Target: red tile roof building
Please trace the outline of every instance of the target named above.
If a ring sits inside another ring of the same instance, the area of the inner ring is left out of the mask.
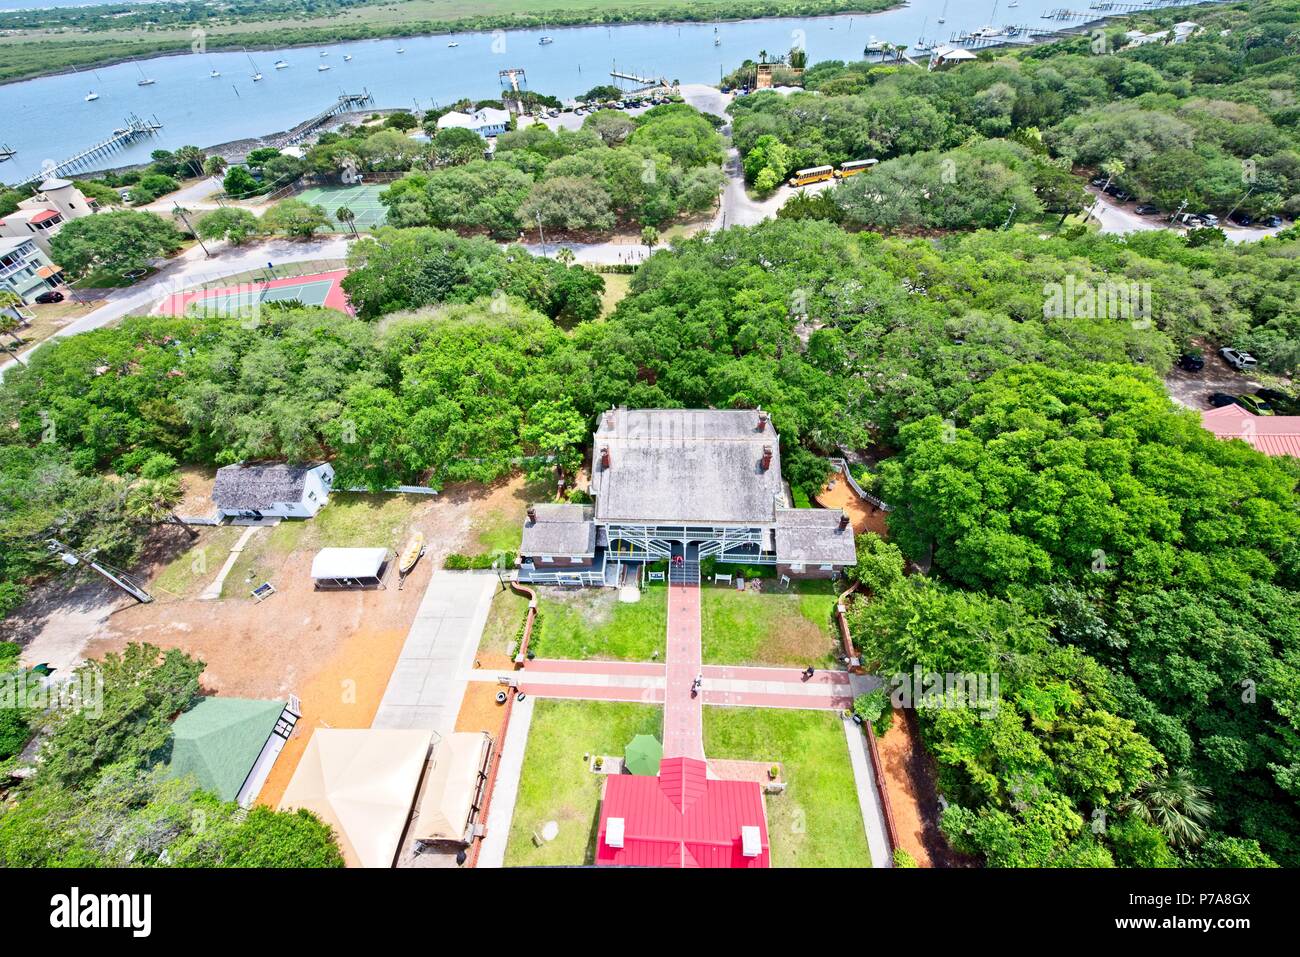
[[[770,851],[762,791],[758,782],[708,779],[705,761],[681,757],[663,759],[658,776],[612,775],[606,778],[598,835],[596,864],[603,866],[684,867],[730,868],[770,867]]]
[[[1300,416],[1258,416],[1235,404],[1202,412],[1202,423],[1205,428],[1221,439],[1239,438],[1265,454],[1272,456],[1287,455],[1300,458]]]

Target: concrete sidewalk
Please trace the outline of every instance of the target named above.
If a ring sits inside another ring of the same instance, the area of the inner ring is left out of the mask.
[[[848,718],[844,718],[843,723],[861,812],[873,868],[889,868],[893,866],[882,803],[876,784],[862,728]]]
[[[535,700],[528,695],[522,701],[516,700],[513,706],[504,741],[501,748],[497,775],[485,824],[486,829],[476,866],[482,868],[503,867],[506,848],[511,827]]]
[[[452,732],[498,579],[491,573],[438,570],[431,578],[372,724],[373,728],[413,728],[433,730],[441,736]]]

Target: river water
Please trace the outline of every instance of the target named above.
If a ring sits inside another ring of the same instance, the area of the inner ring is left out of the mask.
[[[190,145],[206,146],[285,130],[327,107],[340,92],[372,92],[376,106],[424,109],[467,97],[494,98],[501,88],[498,70],[523,67],[528,88],[565,99],[610,81],[610,69],[689,82],[717,83],[721,75],[764,50],[775,56],[800,43],[809,51],[809,61],[860,59],[870,38],[914,45],[920,37],[945,42],[956,32],[991,23],[1050,26],[1040,15],[1063,4],[1063,0],[1022,0],[1013,8],[987,0],[914,0],[905,7],[870,15],[775,19],[699,24],[648,24],[460,34],[365,41],[264,51],[191,54],[163,57],[0,86],[0,142],[17,150],[17,156],[0,166],[0,178],[10,183],[39,170],[47,160],[61,160],[106,137],[131,113],[158,120],[164,127],[156,137],[114,154],[108,163],[115,166],[147,160],[150,150]],[[261,83],[250,80],[255,67],[265,76]],[[137,86],[142,76],[156,80],[152,86]],[[83,100],[92,88],[100,97],[94,102]],[[289,64],[284,70],[273,69],[280,58]],[[538,43],[549,34],[553,43]]]

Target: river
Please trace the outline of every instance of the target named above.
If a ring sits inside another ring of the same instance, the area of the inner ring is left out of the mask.
[[[11,183],[36,172],[48,161],[61,160],[106,137],[132,113],[161,122],[160,135],[112,155],[112,166],[146,161],[151,150],[189,144],[206,146],[285,130],[328,106],[340,92],[371,91],[377,107],[406,107],[421,110],[464,97],[491,98],[500,92],[499,69],[524,68],[528,88],[565,99],[608,81],[611,67],[641,76],[664,76],[684,82],[716,83],[722,74],[764,50],[775,56],[800,43],[808,50],[810,63],[828,59],[860,59],[870,38],[914,45],[923,34],[933,42],[988,23],[1049,26],[1040,14],[1061,5],[1062,0],[1022,0],[1013,8],[986,0],[913,0],[908,6],[875,14],[723,22],[716,25],[667,23],[460,34],[351,42],[325,46],[253,51],[251,57],[232,51],[162,57],[0,86],[0,141],[18,152],[0,167],[0,178]],[[250,79],[255,67],[265,76],[259,83]],[[91,89],[100,97],[91,103],[83,99]],[[143,76],[155,81],[151,86],[136,85]],[[538,43],[545,34],[554,38],[550,44]],[[936,23],[946,7],[946,23]],[[289,66],[273,69],[280,58]]]

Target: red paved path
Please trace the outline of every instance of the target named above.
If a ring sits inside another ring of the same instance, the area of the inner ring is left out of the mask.
[[[703,694],[692,698],[690,691],[695,678],[702,672],[701,649],[701,603],[699,586],[690,585],[669,585],[663,753],[665,757],[687,757],[703,760],[702,731],[702,714]]]

